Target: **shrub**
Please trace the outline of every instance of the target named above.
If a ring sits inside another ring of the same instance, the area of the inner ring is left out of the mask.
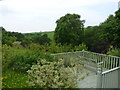
[[[115,48],[117,49],[112,49],[112,50],[107,52],[107,54],[115,56],[119,56],[120,58],[120,49],[119,49]]]
[[[10,58],[10,54],[11,50],[10,52],[10,46],[8,46],[5,44],[4,46],[3,44],[2,51],[2,68],[3,70],[1,71],[4,71],[8,68],[10,63],[11,63],[11,60],[8,58]]]
[[[64,61],[62,59],[57,62],[49,62],[45,60],[41,59],[43,60],[41,60],[36,64],[38,65],[32,65],[31,69],[26,72],[28,72],[29,82],[28,80],[29,85],[35,87],[35,86],[41,88],[73,88],[77,87],[78,78],[78,74],[79,76],[82,70],[80,71],[81,68],[80,67],[78,71],[75,67],[77,66],[71,67],[73,68],[68,67],[64,67]],[[79,66],[81,66],[80,64]]]
[[[54,60],[52,56],[51,56],[47,53],[43,52],[39,50],[40,51],[29,50],[31,49],[22,48],[18,47],[20,48],[5,46],[3,46],[3,68],[4,70],[10,68],[14,70],[14,71],[18,71],[25,72],[29,69],[30,69],[30,68],[32,65],[37,63],[37,60],[44,59],[51,61]]]
[[[28,87],[28,83],[26,82],[28,79],[27,74],[26,74],[19,72],[15,72],[11,70],[7,70],[3,73],[2,74],[2,78],[0,78],[2,82],[2,88],[30,88],[32,87]],[[0,83],[1,83],[1,82],[0,81]]]
[[[73,50],[76,51],[82,51],[83,49],[87,51],[88,49],[88,47],[83,43],[79,45],[74,47]]]
[[[59,44],[54,43],[56,42],[51,42],[51,44],[46,48],[48,48],[48,52],[55,53],[59,53],[63,51],[63,49],[61,45]]]
[[[67,45],[63,45],[59,44],[61,43],[57,44],[54,42],[52,42],[49,46],[43,49],[43,50],[47,49],[45,50],[52,53],[56,53],[69,52],[78,51],[82,51],[84,48],[84,50],[88,50],[87,46],[84,44],[83,43],[77,46],[72,46],[71,44]]]

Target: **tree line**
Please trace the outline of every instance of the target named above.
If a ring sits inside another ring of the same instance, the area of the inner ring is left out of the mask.
[[[110,15],[105,21],[101,23],[97,26],[92,26],[84,27],[85,20],[81,20],[81,16],[77,14],[67,14],[56,21],[57,26],[56,27],[54,33],[54,38],[53,42],[54,42],[63,46],[66,45],[70,45],[73,47],[78,46],[81,44],[85,44],[88,48],[89,51],[97,52],[102,53],[106,53],[111,48],[120,48],[120,9],[115,12],[115,15]],[[37,33],[28,33],[24,34],[16,32],[11,32],[7,31],[2,27],[1,26],[2,30],[2,42],[3,46],[5,44],[12,46],[15,41],[21,42],[20,43],[23,47],[27,47],[29,44],[34,43],[41,45],[50,45],[50,44],[52,40],[50,38],[49,39],[47,34],[42,35],[42,33],[41,32]]]
[[[42,33],[41,32],[37,33],[28,33],[24,34],[16,32],[13,32],[7,31],[2,27],[1,26],[2,34],[2,42],[3,46],[5,44],[12,46],[14,42],[17,42],[15,41],[20,42],[20,44],[24,47],[25,47],[30,44],[32,43],[36,43],[40,45],[49,44],[51,40],[49,39],[47,34],[42,35]]]
[[[81,43],[85,43],[88,48],[88,50],[101,53],[106,53],[108,51],[110,47],[119,48],[120,48],[120,9],[114,13],[116,14],[115,15],[111,15],[102,23],[97,26],[89,26],[85,28],[84,27],[85,20],[80,20],[80,18],[81,16],[77,14],[67,14],[56,21],[57,25],[57,26],[55,30],[55,34],[54,36],[56,43],[61,43],[62,45],[67,44],[72,44],[73,46],[81,44]]]

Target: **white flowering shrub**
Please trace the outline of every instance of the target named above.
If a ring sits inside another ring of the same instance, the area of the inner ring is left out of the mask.
[[[29,79],[28,84],[31,86],[41,88],[75,88],[77,87],[77,83],[79,78],[78,77],[82,71],[81,67],[82,69],[82,67],[79,63],[79,65],[77,64],[72,67],[68,67],[70,66],[66,67],[64,66],[64,62],[62,59],[56,62],[49,62],[45,60],[41,60],[36,64],[38,65],[32,65],[31,69],[27,71],[28,73]],[[79,67],[79,71],[78,69]]]

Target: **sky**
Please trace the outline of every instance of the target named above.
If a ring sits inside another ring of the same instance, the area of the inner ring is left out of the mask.
[[[0,0],[0,26],[4,27],[7,31],[11,31],[24,33],[37,32],[54,31],[56,27],[56,23],[55,23],[60,17],[64,16],[68,13],[73,14],[73,13],[81,15],[81,20],[85,20],[85,27],[90,26],[98,25],[103,22],[105,21],[110,14],[114,14],[114,12],[118,10],[118,1],[120,0]]]

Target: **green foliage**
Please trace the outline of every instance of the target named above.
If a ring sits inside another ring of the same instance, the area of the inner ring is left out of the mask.
[[[66,15],[62,17],[58,20],[56,21],[57,25],[56,30],[55,28],[54,38],[56,43],[61,43],[63,45],[67,44],[66,45],[72,44],[70,45],[77,45],[82,43],[83,39],[83,25],[84,27],[83,23],[84,25],[84,20],[80,20],[80,15],[76,14],[66,14]]]
[[[87,46],[83,43],[79,45],[74,47],[74,51],[82,51],[83,50],[87,51],[88,50]]]
[[[120,8],[119,10],[115,12],[115,16],[111,15],[107,18],[107,20],[100,25],[104,28],[104,38],[112,44],[110,45],[113,45],[115,47],[120,48],[120,41],[119,43],[120,39],[120,17],[119,19],[120,15]]]
[[[18,72],[20,73],[16,72],[9,70],[8,70],[3,73],[2,74],[2,88],[32,88],[30,87],[29,87],[27,82],[25,82],[29,79],[28,78],[27,74],[25,74]]]
[[[24,35],[20,33],[16,32],[10,32],[6,31],[2,26],[2,44],[12,45],[13,42],[18,41],[22,41],[24,39]]]
[[[6,44],[12,46],[12,44],[15,40],[16,42],[16,37],[10,37],[12,36],[8,37],[7,36],[5,37],[3,36],[2,40],[2,44]]]
[[[7,70],[9,68],[15,71],[24,72],[28,70],[32,65],[38,63],[36,62],[42,58],[43,59],[45,58],[46,60],[53,61],[53,57],[51,56],[47,53],[36,50],[21,48],[19,46],[19,48],[7,46],[8,45],[4,45],[3,48],[2,58],[3,62],[2,60],[3,65],[2,63],[3,67],[3,70]]]
[[[42,35],[47,34],[48,35],[48,39],[49,37],[53,42],[54,38],[54,31],[49,31],[51,32],[42,32],[41,31]]]
[[[12,46],[13,43],[17,41],[18,43],[18,41],[22,43],[20,44],[24,47],[28,47],[27,46],[32,43],[36,43],[41,45],[50,44],[51,40],[49,39],[47,34],[43,34],[42,36],[41,32],[39,33],[30,33],[24,34],[16,32],[9,32],[7,31],[2,27],[1,26],[2,30],[2,42],[3,46],[5,44]],[[54,35],[54,32],[53,33]],[[52,34],[51,35],[52,37]]]
[[[24,35],[20,33],[16,32],[10,32],[6,31],[2,26],[2,42],[3,46],[5,44],[12,46],[14,42],[18,41],[22,41],[24,39]]]
[[[106,53],[107,52],[110,45],[108,41],[106,41],[103,37],[104,28],[100,26],[89,26],[86,28],[85,29],[84,43],[86,44],[88,48],[88,50],[100,53]]]
[[[58,44],[54,42],[53,42],[48,46],[46,46],[42,49],[44,50],[51,53],[59,53],[68,52],[81,51],[84,49],[84,50],[88,50],[87,46],[84,44],[83,43],[77,46],[72,46],[71,44],[67,45],[61,45],[60,43]]]
[[[50,44],[51,40],[49,39],[47,34],[45,34],[41,36],[37,36],[33,38],[33,42],[36,43],[41,44],[39,45]]]
[[[32,42],[32,40],[28,37],[24,37],[26,38],[21,41],[21,45],[24,47],[28,47]]]
[[[39,32],[37,33],[28,33],[24,34],[25,38],[24,42],[23,40],[23,45],[25,42],[26,46],[27,46],[27,45],[32,43],[36,43],[40,45],[50,44],[51,40],[48,36],[49,35],[50,37],[50,35],[46,33]],[[54,34],[54,33],[53,32],[53,34]],[[51,36],[52,36],[52,35],[51,34]],[[30,43],[27,43],[28,42]]]
[[[56,42],[52,42],[48,47],[48,52],[55,53],[59,53],[63,51],[62,46],[59,44],[54,43]]]
[[[115,56],[119,56],[120,58],[120,49],[114,48],[116,49],[113,49],[107,52],[107,54]]]
[[[47,48],[48,48],[48,52],[55,53],[57,53],[68,52],[72,51],[72,46],[70,45],[62,45],[59,43],[52,42]]]
[[[46,47],[45,49],[45,45],[41,45],[34,43],[32,43],[28,45],[28,48],[31,50],[37,51],[41,51],[41,50],[45,51]]]
[[[89,50],[92,51],[102,53],[106,53],[109,49],[110,45],[113,45],[115,47],[120,48],[120,41],[119,43],[120,39],[120,8],[119,10],[115,12],[115,16],[111,15],[102,23],[98,26],[96,26],[90,27],[90,26],[86,28],[85,29],[84,43],[87,45]]]
[[[74,65],[74,70],[71,70],[73,69],[69,67],[65,68],[64,65],[63,60],[59,60],[58,62],[48,62],[45,60],[40,60],[37,65],[33,65],[30,70],[27,71],[28,73],[29,80],[28,83],[30,86],[35,86],[39,88],[76,88],[77,86],[78,76],[81,71],[79,70],[81,69],[80,67],[77,73]]]

